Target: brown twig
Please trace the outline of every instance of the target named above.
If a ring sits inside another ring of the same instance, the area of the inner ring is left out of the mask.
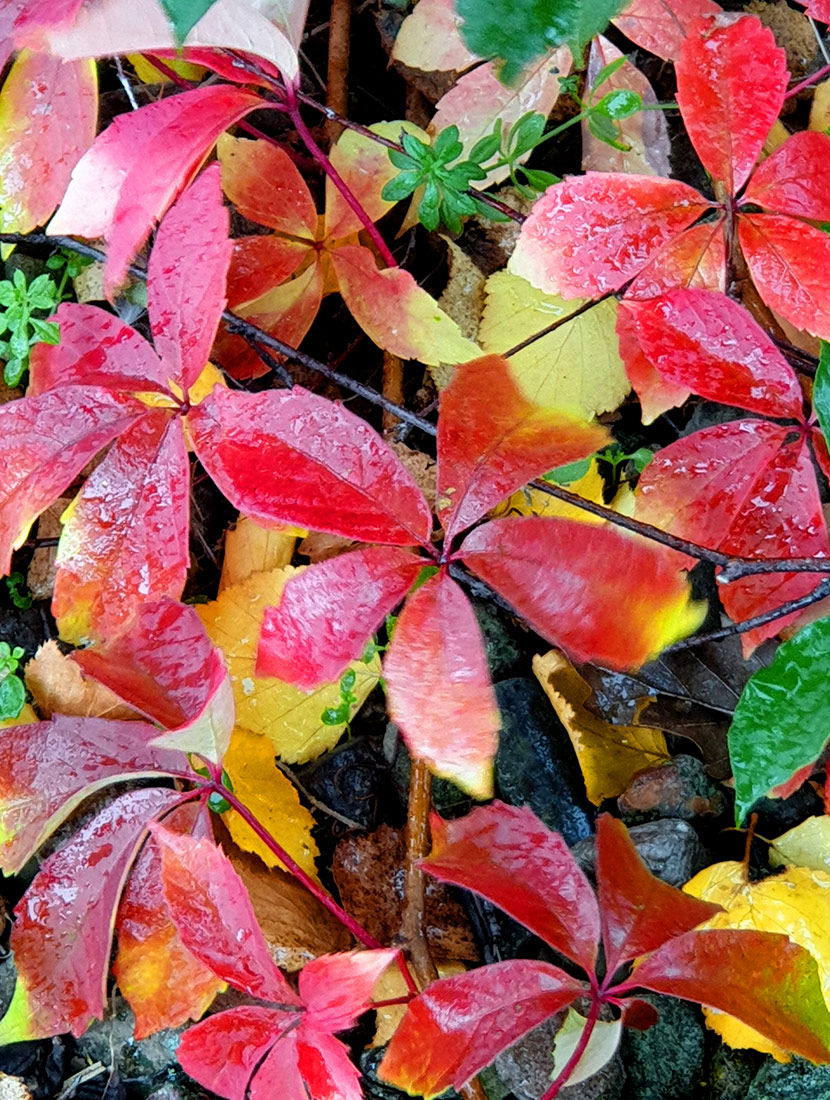
[[[331,9],[329,29],[327,83],[326,102],[328,108],[344,117],[348,112],[348,77],[351,17],[351,0],[331,0]],[[325,131],[330,145],[336,141],[343,129],[342,125],[334,118],[327,116]]]
[[[428,946],[424,927],[425,905],[425,886],[424,875],[417,862],[427,855],[430,846],[429,825],[429,813],[431,802],[431,775],[424,761],[413,759],[411,767],[406,839],[405,894],[402,922],[402,932],[415,977],[422,989],[439,976]]]

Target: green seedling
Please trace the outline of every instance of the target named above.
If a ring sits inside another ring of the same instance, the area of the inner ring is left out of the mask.
[[[6,360],[3,375],[7,386],[16,386],[28,367],[30,348],[38,343],[56,344],[60,341],[58,325],[35,315],[41,313],[48,315],[53,312],[60,300],[58,289],[50,276],[44,272],[29,283],[22,270],[16,269],[11,280],[0,281],[0,338],[0,359]]]
[[[26,701],[26,689],[24,683],[16,673],[21,659],[24,655],[24,649],[18,646],[12,647],[3,640],[0,644],[0,720],[13,719],[18,717]]]

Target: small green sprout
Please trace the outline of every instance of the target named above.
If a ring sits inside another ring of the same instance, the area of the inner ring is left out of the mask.
[[[37,343],[57,344],[59,340],[59,325],[34,315],[38,313],[50,314],[54,311],[60,300],[57,287],[49,275],[44,273],[38,276],[29,284],[22,269],[16,269],[11,280],[0,281],[0,338],[0,359],[5,361],[3,376],[7,386],[16,386],[28,367],[30,350]]]
[[[24,649],[18,646],[12,648],[6,641],[0,641],[0,720],[13,719],[18,717],[26,701],[26,691],[23,681],[16,673],[21,659],[24,655]]]

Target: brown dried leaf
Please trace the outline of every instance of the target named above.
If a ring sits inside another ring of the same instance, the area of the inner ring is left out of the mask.
[[[42,718],[49,719],[55,713],[83,717],[100,717],[116,720],[136,720],[144,717],[126,704],[111,690],[93,679],[85,676],[78,665],[71,658],[61,652],[56,641],[50,640],[40,647],[35,656],[26,664],[24,672],[26,685]]]

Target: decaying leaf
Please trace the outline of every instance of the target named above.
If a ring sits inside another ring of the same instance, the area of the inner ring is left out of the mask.
[[[560,651],[554,649],[544,655],[533,657],[533,670],[570,738],[577,756],[585,781],[588,798],[597,806],[607,798],[620,796],[636,773],[669,758],[664,736],[656,730],[633,726],[615,726],[601,720],[585,708],[585,704],[591,693],[590,685],[584,680]]]
[[[85,676],[78,664],[67,655],[62,653],[56,641],[51,639],[39,648],[36,654],[25,666],[25,683],[42,717],[50,718],[57,713],[70,716],[129,720],[144,717],[135,710],[127,705],[110,689],[96,680]]]

